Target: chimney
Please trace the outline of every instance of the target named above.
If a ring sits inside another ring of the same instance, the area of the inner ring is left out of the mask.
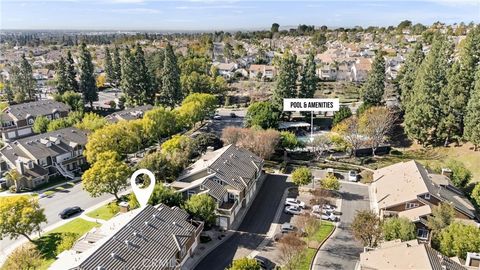
[[[442,168],[441,174],[449,178],[449,180],[452,176],[452,170],[448,168]]]
[[[21,175],[23,175],[25,170],[24,168],[24,164],[23,163],[20,159],[16,159],[15,161],[16,169]]]

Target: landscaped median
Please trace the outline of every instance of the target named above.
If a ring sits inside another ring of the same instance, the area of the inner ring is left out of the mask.
[[[86,216],[96,219],[108,220],[115,216],[119,211],[119,206],[115,203],[117,202],[113,202],[106,204],[90,212],[86,213]]]

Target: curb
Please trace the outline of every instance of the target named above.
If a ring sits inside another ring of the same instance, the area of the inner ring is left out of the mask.
[[[334,228],[333,229],[329,234],[319,245],[311,262],[310,263],[310,270],[313,270],[315,260],[318,254],[318,253],[323,245],[333,234],[336,230],[337,226],[336,223],[332,223],[334,224]]]

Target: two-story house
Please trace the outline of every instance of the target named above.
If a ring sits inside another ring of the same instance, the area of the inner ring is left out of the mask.
[[[195,194],[208,194],[217,201],[217,225],[225,229],[229,228],[239,212],[244,207],[253,199],[260,187],[258,182],[263,173],[262,171],[264,160],[249,151],[245,149],[239,148],[234,145],[228,145],[215,151],[211,150],[207,151],[200,159],[186,169],[171,186],[187,198]]]
[[[274,66],[266,65],[260,65],[252,64],[249,68],[249,77],[253,79],[255,78],[268,79],[273,79],[276,75],[276,70]]]
[[[1,127],[2,139],[5,141],[11,141],[20,138],[32,135],[34,134],[32,127],[37,116],[44,116],[51,120],[66,117],[71,109],[69,105],[59,102],[51,100],[40,100],[21,104],[11,105],[4,109],[1,114]]]
[[[18,183],[7,181],[7,186],[15,185],[18,188],[34,188],[38,185],[48,182],[50,176],[59,174],[71,179],[75,177],[74,172],[79,171],[82,165],[86,163],[83,153],[84,148],[87,142],[87,132],[73,127],[69,127],[55,131],[19,139],[8,143],[0,150],[0,171],[2,174],[14,169],[18,171],[23,177]]]
[[[131,108],[116,112],[106,116],[107,121],[112,123],[117,122],[123,120],[132,120],[139,119],[143,118],[144,114],[148,111],[153,109],[153,105],[141,105],[143,106],[139,106]]]
[[[443,175],[431,174],[420,164],[413,160],[408,162],[402,162],[376,170],[374,173],[370,193],[374,202],[374,209],[381,218],[387,218],[393,216],[405,217],[412,221],[416,226],[417,232],[417,238],[423,240],[429,240],[429,230],[427,226],[427,218],[432,212],[433,208],[444,202],[453,205],[455,212],[455,218],[460,221],[470,223],[478,223],[479,219],[478,213],[473,205],[463,194],[463,193],[452,185],[447,177]]]
[[[188,219],[189,215],[183,210],[177,207],[170,207],[160,204],[154,207],[149,205],[143,208],[136,209],[116,216],[98,228],[93,229],[78,240],[71,249],[60,253],[57,260],[48,268],[54,270],[98,270],[121,269],[169,269],[174,270],[181,269],[185,262],[192,256],[193,252],[200,241],[200,234],[203,229],[203,223]]]

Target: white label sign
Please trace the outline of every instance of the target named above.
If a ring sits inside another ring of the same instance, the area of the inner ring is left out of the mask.
[[[308,111],[321,112],[338,111],[340,106],[339,99],[324,99],[308,98],[304,99],[295,98],[291,99],[283,99],[283,111]]]

